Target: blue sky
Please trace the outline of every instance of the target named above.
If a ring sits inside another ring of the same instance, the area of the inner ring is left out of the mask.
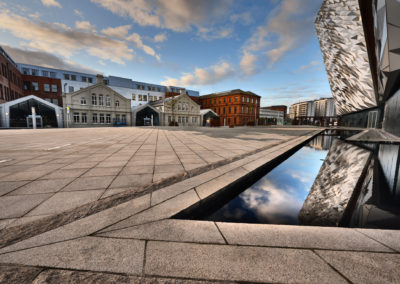
[[[146,82],[182,86],[199,91],[203,94],[239,88],[259,94],[262,98],[262,105],[290,104],[298,101],[331,96],[329,85],[313,23],[322,0],[132,0],[89,0],[85,1],[67,0],[8,0],[0,2],[0,43],[17,62],[46,65],[50,67],[92,71]]]

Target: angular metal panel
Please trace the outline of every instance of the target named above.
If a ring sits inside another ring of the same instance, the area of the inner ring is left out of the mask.
[[[332,93],[336,103],[338,114],[342,115],[353,112],[375,107],[377,106],[373,82],[366,45],[358,0],[325,0],[322,5],[318,13],[315,23],[316,30],[319,40]]]

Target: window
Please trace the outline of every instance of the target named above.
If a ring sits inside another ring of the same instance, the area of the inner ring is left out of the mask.
[[[223,114],[225,114],[225,108],[223,108]]]
[[[50,77],[52,78],[56,78],[56,72],[50,72]]]
[[[97,98],[96,94],[92,94],[92,105],[97,105]]]
[[[236,103],[238,101],[238,97],[236,97],[234,99]]]
[[[51,99],[49,98],[45,98],[46,101],[50,103],[51,103]]]
[[[149,86],[148,85],[148,90],[151,91],[151,87]]]
[[[153,96],[150,96],[149,94],[149,101],[153,101]]]
[[[51,91],[53,92],[57,92],[58,90],[57,85],[56,84],[52,84],[51,87]]]
[[[244,107],[242,105],[241,109],[241,113],[244,113]]]
[[[248,104],[250,100],[249,99],[248,97],[247,100]]]
[[[122,115],[122,122],[126,122],[126,115]]]
[[[74,123],[79,123],[80,121],[79,113],[74,113],[73,115]]]
[[[116,100],[115,103],[115,107],[119,108],[120,105],[119,100]]]
[[[214,104],[216,104],[216,99],[214,99]]]
[[[120,122],[120,115],[118,114],[116,114],[116,122]]]
[[[32,69],[31,71],[31,75],[36,76],[40,75],[39,74],[39,70],[37,69]]]
[[[229,97],[229,102],[231,102],[231,97]]]
[[[106,114],[106,123],[109,124],[111,123],[111,115],[110,114]]]
[[[91,83],[93,82],[93,79],[92,78],[88,78],[88,82]]]
[[[195,123],[196,121],[196,117],[192,117],[192,123]]]
[[[160,92],[161,92],[161,88],[157,88],[157,91]]]
[[[34,91],[38,91],[39,89],[38,82],[32,82],[32,90]]]
[[[147,101],[147,95],[143,95],[143,101]]]
[[[162,97],[160,95],[159,100],[162,100]]]
[[[104,123],[104,114],[100,114],[99,117],[100,123]]]
[[[179,103],[178,106],[178,110],[181,110],[181,103]]]
[[[48,84],[44,84],[44,91],[46,92],[50,92],[50,85]]]
[[[71,79],[72,81],[76,81],[76,75],[71,75]]]
[[[48,77],[49,73],[48,71],[44,71],[43,69],[42,74],[42,76],[47,77]]]
[[[82,82],[87,82],[87,77],[86,76],[82,76]]]
[[[22,68],[23,72],[24,75],[28,75],[29,73],[29,69],[27,68]]]
[[[244,96],[243,98],[242,96],[242,102],[246,101],[245,100]]]
[[[30,88],[30,82],[28,81],[24,81],[24,90],[29,90]]]
[[[3,88],[1,84],[0,85],[0,99],[4,99],[3,92]]]
[[[253,97],[251,100],[251,103],[253,103]]]
[[[53,104],[58,105],[58,99],[53,99]]]
[[[136,96],[133,92],[132,96],[132,100],[136,100]]]
[[[69,93],[75,92],[74,91],[74,87],[73,86],[69,86]]]
[[[237,112],[237,107],[235,105],[234,110],[235,115]]]
[[[93,113],[92,116],[92,122],[94,123],[98,123],[97,114],[98,113]]]
[[[106,95],[106,106],[109,107],[111,106],[111,100],[109,95]]]
[[[228,112],[230,115],[231,111],[231,108],[229,106],[228,108]]]
[[[103,96],[104,95],[99,95],[99,106],[103,106],[104,105]]]
[[[138,96],[138,100],[140,101],[144,100],[142,98],[142,95],[140,93]]]
[[[82,113],[81,116],[81,122],[83,123],[87,123],[87,117],[86,113]]]
[[[68,74],[63,74],[64,76],[65,81],[66,80],[70,80],[70,75]]]
[[[179,123],[183,122],[181,121],[181,117],[179,115],[178,119],[178,123]]]
[[[86,105],[86,98],[85,97],[81,97],[80,103],[82,104],[80,105]]]
[[[172,122],[171,121],[171,116],[168,116],[168,123]]]

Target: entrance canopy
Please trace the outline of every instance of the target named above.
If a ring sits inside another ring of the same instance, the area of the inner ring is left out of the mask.
[[[132,109],[132,125],[137,126],[148,126],[152,125],[155,126],[159,126],[161,121],[161,118],[160,111],[156,109],[150,105],[146,105],[140,106],[136,108]]]
[[[35,113],[42,118],[42,123],[43,127],[63,127],[62,108],[58,106],[33,95],[28,96],[24,97],[8,102],[4,103],[0,105],[0,110],[1,126],[5,128],[16,127],[27,128],[27,119],[32,113],[32,107],[36,108],[35,109]]]

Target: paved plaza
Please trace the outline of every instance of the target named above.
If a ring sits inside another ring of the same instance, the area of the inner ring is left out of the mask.
[[[180,220],[170,218],[178,213],[207,199],[230,185],[251,177],[253,173],[319,133],[322,129],[306,128],[222,128],[218,129],[124,128],[29,130],[6,130],[0,132],[0,193],[0,226],[0,283],[188,283],[211,282],[344,283],[392,283],[400,281],[400,231],[361,229],[226,223],[206,221]]]

